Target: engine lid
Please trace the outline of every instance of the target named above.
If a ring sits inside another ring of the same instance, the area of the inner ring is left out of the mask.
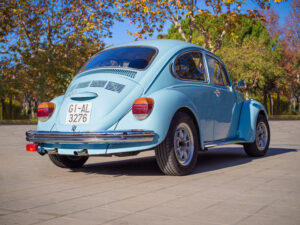
[[[56,118],[56,123],[52,130],[55,131],[74,131],[78,132],[85,131],[100,131],[109,129],[130,110],[134,101],[143,94],[143,90],[142,86],[133,80],[114,74],[102,74],[95,73],[78,78],[71,85],[64,98]]]

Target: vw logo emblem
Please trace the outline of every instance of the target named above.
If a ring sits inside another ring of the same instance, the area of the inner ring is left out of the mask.
[[[76,130],[77,126],[75,125],[72,126],[72,131],[74,132]]]

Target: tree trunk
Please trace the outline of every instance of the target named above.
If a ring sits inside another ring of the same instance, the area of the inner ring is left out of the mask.
[[[263,103],[265,108],[267,111],[268,114],[269,112],[268,113],[267,100],[267,93],[265,90],[263,93],[264,99],[264,103]]]
[[[12,97],[10,94],[9,99],[9,120],[12,120]]]
[[[273,99],[272,92],[269,93],[270,107],[270,115],[271,115],[275,114],[273,112],[274,104]]]
[[[278,90],[277,92],[277,108],[276,112],[277,110],[277,115],[280,115],[280,94]]]
[[[6,112],[5,103],[5,98],[3,97],[1,98],[2,110],[2,120],[6,119],[5,118],[5,110]]]
[[[37,100],[34,100],[34,110],[37,109],[38,108],[38,104]],[[34,112],[33,115],[33,119],[37,118],[36,117],[36,113],[37,112],[33,111]]]
[[[298,98],[298,112],[300,115],[300,95]]]
[[[34,103],[35,102],[31,101],[31,119],[34,119],[35,117],[34,107]]]
[[[32,111],[31,113],[32,108],[32,104],[31,100],[28,100],[28,113],[29,119],[31,119]]]
[[[249,100],[249,93],[247,89],[245,92],[245,96],[246,100]]]

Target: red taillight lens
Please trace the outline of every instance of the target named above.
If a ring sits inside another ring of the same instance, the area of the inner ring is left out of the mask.
[[[43,122],[47,121],[51,116],[53,113],[55,108],[55,104],[51,102],[45,102],[41,103],[38,107],[37,114],[38,119]]]
[[[26,146],[26,150],[31,152],[36,151],[37,151],[37,144],[27,144]]]
[[[154,102],[152,98],[146,98],[142,97],[135,100],[132,107],[132,112],[135,118],[139,120],[142,120],[147,118],[151,113],[154,106]]]

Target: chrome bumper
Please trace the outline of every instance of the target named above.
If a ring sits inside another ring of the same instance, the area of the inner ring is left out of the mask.
[[[154,131],[142,130],[132,130],[116,131],[94,132],[66,132],[36,131],[31,130],[26,132],[26,140],[31,142],[38,143],[117,143],[140,142],[149,142],[153,141],[154,135]]]

